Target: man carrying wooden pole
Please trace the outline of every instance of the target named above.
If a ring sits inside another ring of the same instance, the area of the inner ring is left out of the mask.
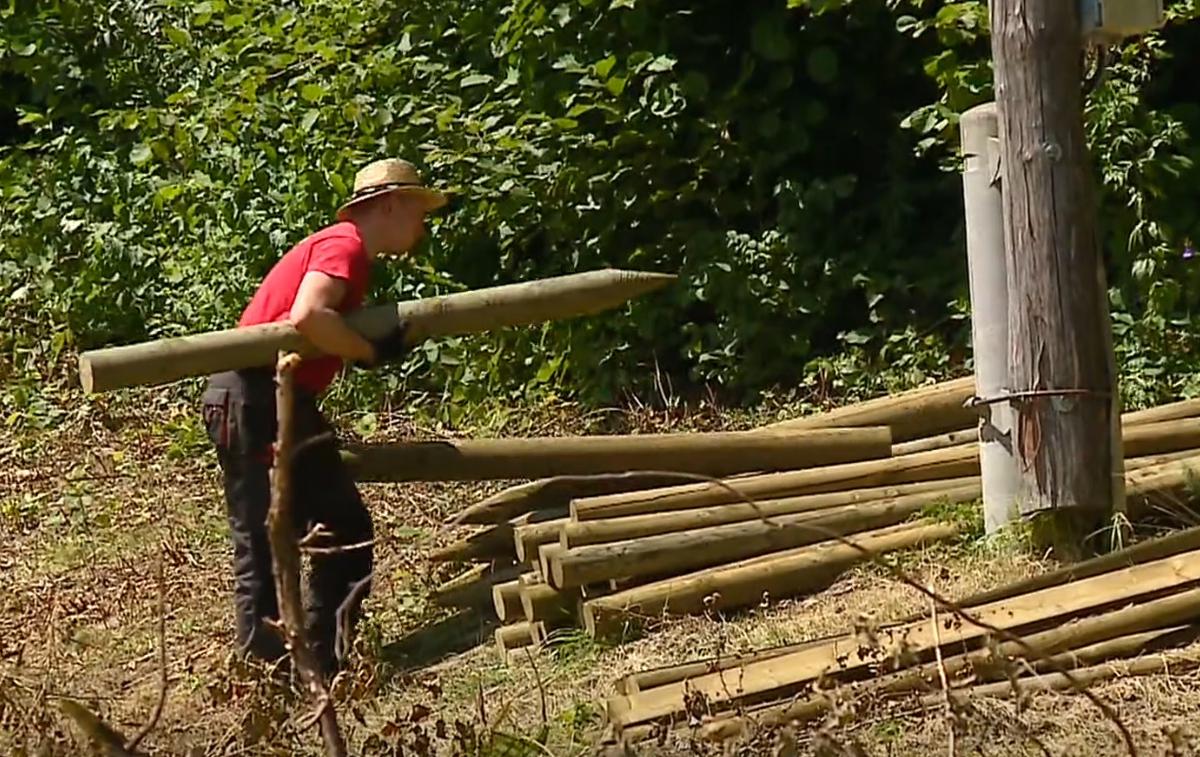
[[[262,282],[240,318],[240,327],[287,321],[323,355],[302,361],[295,371],[295,395],[292,410],[294,463],[289,481],[296,537],[310,535],[319,523],[327,533],[317,538],[308,585],[307,632],[324,675],[336,671],[335,642],[345,650],[361,602],[369,590],[372,563],[373,522],[337,449],[332,430],[317,407],[316,397],[327,388],[345,360],[361,367],[373,367],[402,356],[407,349],[403,322],[374,342],[347,326],[342,315],[359,308],[368,285],[370,264],[377,255],[409,253],[423,236],[425,214],[446,204],[444,195],[423,186],[414,168],[405,161],[390,159],[369,164],[357,174],[353,195],[338,211],[339,222],[310,235],[284,254]],[[281,639],[267,624],[279,615],[266,522],[271,498],[270,474],[277,423],[273,369],[269,366],[213,374],[202,397],[204,420],[220,464],[234,549],[236,638],[243,652],[272,662],[287,655]],[[339,628],[338,617],[346,617],[348,627]]]
[[[1097,230],[1096,204],[1084,136],[1082,101],[1084,27],[1080,0],[991,0],[991,35],[999,120],[1008,292],[1010,382],[1008,397],[982,398],[990,402],[1010,402],[1013,410],[1013,450],[1019,477],[1017,498],[1022,515],[1050,511],[1056,513],[1055,524],[1066,528],[1053,537],[1056,546],[1068,552],[1106,522],[1115,500],[1111,470],[1114,418],[1117,392],[1105,282]],[[1109,7],[1142,5],[1142,0],[1108,3],[1097,13],[1111,13]],[[1090,17],[1089,26],[1104,20]]]

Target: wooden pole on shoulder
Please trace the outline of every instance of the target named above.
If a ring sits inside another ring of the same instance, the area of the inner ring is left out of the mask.
[[[349,326],[367,338],[383,337],[400,322],[408,323],[407,342],[415,345],[431,337],[475,333],[587,315],[606,311],[676,280],[673,274],[604,269],[363,309],[346,317]],[[320,354],[293,326],[282,322],[231,329],[87,351],[79,357],[80,382],[88,393],[139,385],[159,385],[184,378],[232,370],[271,366],[278,350],[287,350],[308,358]]]

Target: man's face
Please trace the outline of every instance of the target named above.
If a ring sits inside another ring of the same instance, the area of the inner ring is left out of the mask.
[[[425,233],[425,204],[419,197],[398,192],[393,192],[387,196],[386,201],[384,227],[387,231],[386,249],[389,253],[402,256],[408,253],[421,241]]]

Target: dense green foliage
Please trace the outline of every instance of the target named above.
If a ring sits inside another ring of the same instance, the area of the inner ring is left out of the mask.
[[[772,387],[826,389],[859,380],[861,390],[942,372],[964,359],[967,334],[960,189],[953,159],[957,113],[991,96],[984,2],[817,0],[687,3],[658,0],[395,2],[208,0],[202,2],[57,0],[0,7],[0,294],[8,327],[0,337],[10,387],[27,386],[62,371],[62,359],[80,348],[225,327],[233,322],[258,278],[287,246],[329,220],[359,164],[382,155],[407,156],[457,196],[413,261],[380,270],[372,296],[395,300],[606,266],[680,272],[680,283],[617,314],[522,331],[431,343],[398,371],[344,382],[338,392],[424,392],[447,399],[446,413],[486,397],[566,390],[597,401],[667,385],[680,392],[707,385],[738,399]],[[1178,0],[1168,30],[1125,46],[1088,103],[1089,134],[1096,159],[1116,322],[1133,398],[1173,390],[1197,351],[1189,334],[1197,274],[1180,255],[1200,222],[1193,198],[1200,114],[1185,80],[1196,64],[1196,0]]]

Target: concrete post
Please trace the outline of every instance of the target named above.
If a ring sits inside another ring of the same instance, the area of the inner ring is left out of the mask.
[[[994,103],[986,103],[967,111],[959,121],[964,158],[963,182],[972,320],[973,353],[977,395],[982,398],[995,398],[1008,392],[1008,303],[1003,216],[999,175],[998,118]],[[990,534],[1015,517],[1018,476],[1012,451],[1012,412],[1008,401],[981,404],[980,459],[986,530]]]

